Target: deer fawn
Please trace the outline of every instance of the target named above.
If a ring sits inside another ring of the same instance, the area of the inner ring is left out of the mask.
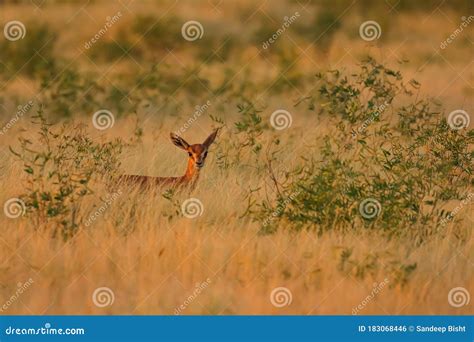
[[[142,188],[164,187],[167,188],[180,188],[187,187],[191,190],[193,190],[199,177],[200,170],[204,165],[208,152],[209,147],[214,141],[218,132],[218,128],[201,144],[195,144],[191,145],[178,135],[173,133],[169,134],[174,145],[184,150],[188,153],[188,159],[187,168],[184,176],[178,177],[156,177],[136,175],[123,175],[119,178],[119,182],[137,185]]]

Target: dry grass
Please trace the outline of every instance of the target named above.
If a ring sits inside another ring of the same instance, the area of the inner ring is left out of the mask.
[[[282,229],[271,235],[258,235],[259,225],[241,216],[245,208],[242,180],[254,180],[257,175],[249,168],[234,169],[225,174],[216,167],[215,155],[211,152],[198,187],[192,196],[200,199],[205,207],[202,216],[192,219],[173,214],[178,208],[158,193],[141,193],[126,189],[94,223],[68,242],[52,238],[49,230],[36,231],[27,218],[9,219],[3,216],[0,222],[2,229],[0,237],[1,298],[9,298],[16,290],[16,284],[32,278],[34,282],[8,309],[9,314],[170,314],[193,293],[196,285],[210,279],[210,285],[183,310],[181,314],[348,314],[370,294],[373,284],[388,279],[389,284],[358,313],[363,314],[468,314],[470,307],[452,308],[446,297],[452,287],[463,286],[473,293],[472,275],[473,239],[470,232],[462,244],[448,232],[448,238],[437,238],[419,247],[413,247],[409,241],[389,240],[381,235],[361,230],[343,235],[329,233],[319,237],[313,232],[292,232]],[[127,170],[145,168],[146,174],[173,175],[184,169],[186,156],[163,137],[154,142],[146,139],[142,150],[136,158],[140,163],[130,162],[123,167]],[[10,163],[2,180],[1,198],[8,198],[22,190],[17,178],[20,170]],[[94,289],[102,286],[110,287],[115,295],[114,305],[99,309],[91,302]],[[276,308],[270,302],[270,292],[279,285],[290,289],[293,299],[291,306]],[[414,264],[418,266],[403,287],[397,279],[399,275],[392,266]],[[94,213],[93,204],[99,205],[108,192],[100,183],[98,192],[84,203],[84,211]],[[356,277],[356,264],[362,268],[370,254],[375,256],[375,266],[364,279]],[[465,208],[459,228],[466,232],[472,224],[472,210]],[[341,252],[353,248],[353,267],[341,267]],[[125,136],[129,128],[119,123],[113,133]],[[288,149],[298,146],[298,141],[289,139],[284,141]],[[189,141],[198,141],[205,136],[204,132],[196,138],[189,137]],[[177,198],[181,203],[189,194],[180,194]],[[303,129],[295,126],[296,133]]]
[[[192,194],[178,194],[173,203],[158,193],[140,193],[134,189],[121,188],[122,194],[89,226],[67,241],[51,237],[51,227],[38,228],[26,217],[11,219],[0,214],[0,308],[17,292],[17,283],[33,279],[33,284],[0,313],[5,314],[171,314],[191,296],[197,285],[210,278],[210,284],[180,313],[192,314],[349,314],[370,295],[374,284],[388,279],[389,283],[358,314],[468,314],[472,312],[472,304],[459,308],[450,305],[447,296],[452,288],[462,286],[474,295],[473,271],[474,249],[472,204],[463,208],[446,232],[419,246],[404,239],[390,239],[371,230],[358,229],[344,234],[332,232],[319,236],[313,231],[291,231],[283,227],[271,235],[259,235],[260,225],[244,214],[247,205],[245,195],[249,189],[263,183],[262,175],[246,164],[225,171],[218,168],[215,153],[211,152],[197,188]],[[42,15],[35,14],[30,3],[2,5],[2,20],[38,20],[51,26],[58,35],[54,52],[62,68],[71,65],[81,71],[94,71],[98,82],[109,91],[119,83],[115,77],[126,79],[150,69],[152,63],[168,66],[179,75],[199,65],[198,74],[215,90],[223,81],[228,70],[232,75],[231,85],[241,91],[218,97],[206,91],[202,97],[187,89],[163,95],[167,102],[161,107],[163,98],[137,94],[134,84],[127,84],[125,95],[137,96],[138,116],[144,129],[143,143],[122,155],[123,169],[131,173],[158,176],[181,175],[186,165],[186,154],[169,143],[168,133],[182,126],[195,106],[211,100],[210,114],[216,114],[231,123],[237,114],[236,105],[243,98],[249,98],[262,108],[265,121],[276,108],[293,108],[294,102],[313,88],[313,75],[322,70],[334,68],[352,70],[362,57],[371,54],[389,66],[406,57],[412,62],[400,66],[408,81],[412,76],[422,83],[418,97],[433,96],[442,102],[447,111],[462,108],[473,114],[473,105],[466,100],[473,95],[472,30],[466,31],[447,50],[438,50],[438,45],[459,26],[459,15],[448,10],[425,13],[382,14],[383,40],[372,45],[359,39],[358,27],[366,18],[354,9],[344,14],[342,26],[329,49],[322,54],[319,43],[301,39],[292,29],[278,41],[287,45],[280,52],[266,55],[259,51],[260,44],[254,45],[247,42],[258,27],[257,19],[280,27],[283,17],[299,9],[294,1],[270,1],[263,3],[246,0],[237,2],[220,2],[220,12],[213,11],[211,1],[197,7],[193,2],[162,1],[158,4],[137,1],[131,2],[123,18],[100,42],[110,42],[122,26],[130,29],[134,16],[146,14],[158,17],[167,12],[183,21],[200,20],[206,24],[206,38],[216,32],[230,33],[238,48],[226,59],[202,63],[194,58],[199,42],[179,45],[177,49],[150,51],[154,58],[146,61],[119,57],[114,63],[93,60],[80,49],[121,6],[104,1],[92,1],[79,12],[77,4],[65,2],[46,7]],[[293,122],[292,128],[268,138],[280,137],[287,157],[281,162],[289,166],[295,165],[301,156],[317,157],[322,140],[314,147],[315,138],[329,133],[335,128],[300,105],[292,110]],[[32,133],[27,114],[4,135],[0,135],[0,204],[24,191],[22,169],[8,153],[7,145],[15,145],[22,130]],[[1,79],[0,114],[8,122],[17,107],[37,95],[40,80],[19,74]],[[118,114],[115,127],[104,132],[107,138],[118,137],[128,140],[133,134],[134,120],[130,111]],[[94,186],[96,192],[82,203],[81,210],[86,217],[95,212],[111,189],[98,181]],[[189,142],[200,142],[210,133],[212,124],[206,113],[184,135]],[[201,217],[189,219],[181,215],[179,205],[190,196],[198,198],[205,205]],[[292,293],[292,304],[278,309],[270,302],[270,294],[275,287],[287,287]],[[114,304],[100,309],[92,301],[93,291],[101,286],[110,288],[115,296]],[[282,72],[287,77],[305,78],[305,82],[287,87],[283,95],[270,89]],[[90,112],[83,112],[79,99],[70,105],[78,117],[87,116],[86,125],[90,126]],[[311,21],[317,12],[310,9],[300,21]],[[401,270],[415,264],[417,268],[409,275]],[[151,108],[143,109],[139,100],[151,101]],[[342,256],[351,249],[352,254],[347,263]],[[63,113],[50,113],[55,119]],[[215,47],[204,46],[205,53]],[[278,54],[286,54],[286,61]]]

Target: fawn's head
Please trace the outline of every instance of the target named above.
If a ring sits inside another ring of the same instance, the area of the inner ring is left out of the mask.
[[[201,144],[195,144],[191,145],[186,142],[183,138],[174,133],[169,134],[174,145],[184,150],[188,153],[189,159],[193,161],[194,165],[199,169],[203,167],[207,156],[209,147],[214,141],[217,135],[218,131],[217,128],[214,132],[209,135],[205,141]]]

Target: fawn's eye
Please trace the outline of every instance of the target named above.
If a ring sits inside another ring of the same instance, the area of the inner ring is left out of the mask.
[[[204,153],[204,157],[207,157],[208,152],[207,151]]]
[[[190,152],[188,152],[188,156],[191,157],[192,155],[192,153]]]

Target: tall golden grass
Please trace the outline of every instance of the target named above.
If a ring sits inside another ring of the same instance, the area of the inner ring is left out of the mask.
[[[449,304],[448,295],[452,288],[463,287],[474,296],[473,267],[474,253],[472,204],[464,207],[443,233],[418,246],[406,238],[392,239],[373,230],[356,229],[343,233],[334,231],[319,235],[313,231],[291,231],[283,225],[273,234],[262,236],[259,223],[244,215],[248,190],[263,184],[262,175],[249,165],[240,165],[224,171],[217,166],[216,149],[222,141],[218,138],[211,150],[194,193],[179,193],[171,201],[163,197],[161,191],[142,192],[132,188],[109,188],[104,181],[93,183],[94,193],[81,203],[81,212],[86,218],[101,210],[97,217],[70,239],[52,238],[51,226],[36,227],[27,216],[12,219],[0,214],[0,314],[175,314],[331,314],[431,314],[472,314],[472,303],[458,308]],[[342,14],[343,8],[336,10],[343,23],[327,50],[322,52],[318,40],[301,38],[295,27],[316,18],[321,7],[307,5],[308,13],[292,1],[221,1],[216,11],[212,2],[202,1],[198,7],[193,2],[130,2],[126,11],[117,3],[93,1],[82,8],[75,2],[44,3],[43,14],[39,16],[30,2],[1,4],[4,20],[39,21],[47,25],[57,34],[53,54],[58,60],[59,72],[69,67],[94,74],[100,84],[108,90],[157,64],[180,75],[198,65],[196,75],[206,80],[209,88],[215,90],[224,82],[230,69],[232,97],[215,98],[179,88],[160,97],[137,94],[136,84],[129,84],[123,91],[123,101],[130,104],[137,97],[138,116],[144,129],[143,143],[125,151],[122,157],[122,172],[156,176],[178,176],[185,172],[187,154],[172,145],[168,134],[182,126],[195,106],[211,99],[212,107],[183,134],[191,143],[202,142],[213,127],[206,114],[217,114],[230,122],[237,112],[236,103],[248,97],[265,110],[265,119],[277,108],[293,108],[294,102],[314,87],[313,75],[325,69],[354,69],[361,57],[371,54],[392,66],[405,57],[412,63],[399,66],[408,80],[414,76],[422,85],[417,96],[435,96],[449,111],[464,108],[472,114],[472,104],[465,100],[473,96],[472,30],[463,32],[447,49],[440,51],[437,46],[459,26],[459,15],[450,8],[425,12],[373,12],[383,27],[382,39],[372,45],[360,39],[357,30],[368,14],[358,12],[355,7]],[[150,15],[157,19],[166,14],[183,21],[200,19],[205,25],[204,35],[218,41],[228,34],[236,44],[228,58],[208,61],[196,60],[197,51],[208,53],[218,47],[182,41],[177,49],[150,48],[137,36],[136,45],[149,53],[148,60],[117,57],[113,62],[96,60],[81,48],[104,24],[106,17],[123,9],[124,16],[97,45],[97,49],[117,38],[121,28],[130,30],[137,15]],[[1,78],[0,111],[2,122],[10,120],[18,105],[35,98],[35,108],[0,137],[0,204],[24,192],[23,170],[8,151],[8,146],[15,146],[20,134],[34,136],[37,129],[29,124],[29,118],[36,109],[40,81],[15,70],[13,74]],[[292,110],[293,125],[278,136],[285,153],[284,163],[291,167],[303,156],[315,157],[324,142],[321,137],[335,128],[326,121],[300,106]],[[261,24],[280,27],[284,17],[301,10],[302,18],[278,43],[284,44],[267,55],[259,51],[261,43],[250,41]],[[97,139],[119,137],[128,140],[133,137],[134,121],[130,112],[117,114],[115,126],[103,133],[94,130],[79,98],[70,105],[75,115],[88,118],[85,122]],[[180,204],[191,196],[203,203],[203,214],[193,219],[183,217]],[[273,306],[270,295],[277,287],[286,287],[291,294],[291,303],[282,307]],[[94,303],[94,290],[106,286],[113,292],[114,302],[101,308]],[[269,87],[282,80],[303,80],[287,87],[284,94],[272,91]],[[389,283],[372,296],[374,284],[378,285],[387,279]],[[103,211],[106,196],[119,192]],[[17,289],[30,279],[33,283],[19,294]],[[232,139],[231,130],[223,130],[221,138]],[[64,113],[50,113],[53,118],[61,118]],[[152,107],[142,106],[141,99]]]
[[[118,194],[98,217],[71,240],[51,239],[51,231],[46,228],[37,229],[26,217],[12,219],[1,215],[0,254],[0,296],[6,303],[17,290],[17,283],[32,279],[34,283],[3,312],[10,314],[173,314],[183,304],[180,314],[351,314],[356,307],[365,303],[357,314],[469,314],[469,306],[457,308],[450,305],[447,296],[452,287],[463,286],[473,294],[473,269],[472,206],[463,209],[454,224],[467,235],[463,244],[450,232],[417,248],[409,241],[387,238],[372,231],[359,230],[345,234],[329,233],[319,236],[311,231],[291,232],[283,228],[270,235],[259,235],[260,225],[241,215],[245,211],[244,191],[258,176],[252,169],[240,167],[223,174],[217,166],[215,154],[212,149],[195,192],[178,194],[175,198],[180,204],[191,195],[204,203],[202,215],[192,219],[181,216],[179,206],[163,198],[160,191],[142,192],[130,188],[109,189],[103,184],[95,184],[96,191],[82,206],[86,217],[98,211],[107,195],[114,191]],[[133,158],[124,158],[124,170],[152,175],[176,175],[184,171],[187,155],[172,145],[164,131],[155,139],[146,134],[142,149],[129,151]],[[5,199],[22,192],[20,167],[9,160],[4,168],[0,198]],[[98,287],[108,287],[113,291],[115,299],[112,305],[101,308],[96,306],[91,298]],[[278,287],[286,287],[292,294],[291,304],[280,308],[273,305],[270,299],[271,291]],[[299,140],[283,137],[283,145],[290,150],[303,151],[305,147]],[[417,268],[403,283],[400,265],[416,264]],[[126,136],[130,133],[129,125],[119,121],[113,129],[114,134]],[[200,141],[208,133],[189,130],[185,135],[190,142]],[[387,279],[389,283],[372,298],[367,300],[374,287]],[[196,286],[208,281],[209,285],[193,298]],[[350,261],[343,266],[343,253],[352,249]],[[331,130],[322,123],[311,134]],[[301,125],[290,128],[297,133],[306,130]],[[357,275],[361,271],[367,273],[363,279]]]

